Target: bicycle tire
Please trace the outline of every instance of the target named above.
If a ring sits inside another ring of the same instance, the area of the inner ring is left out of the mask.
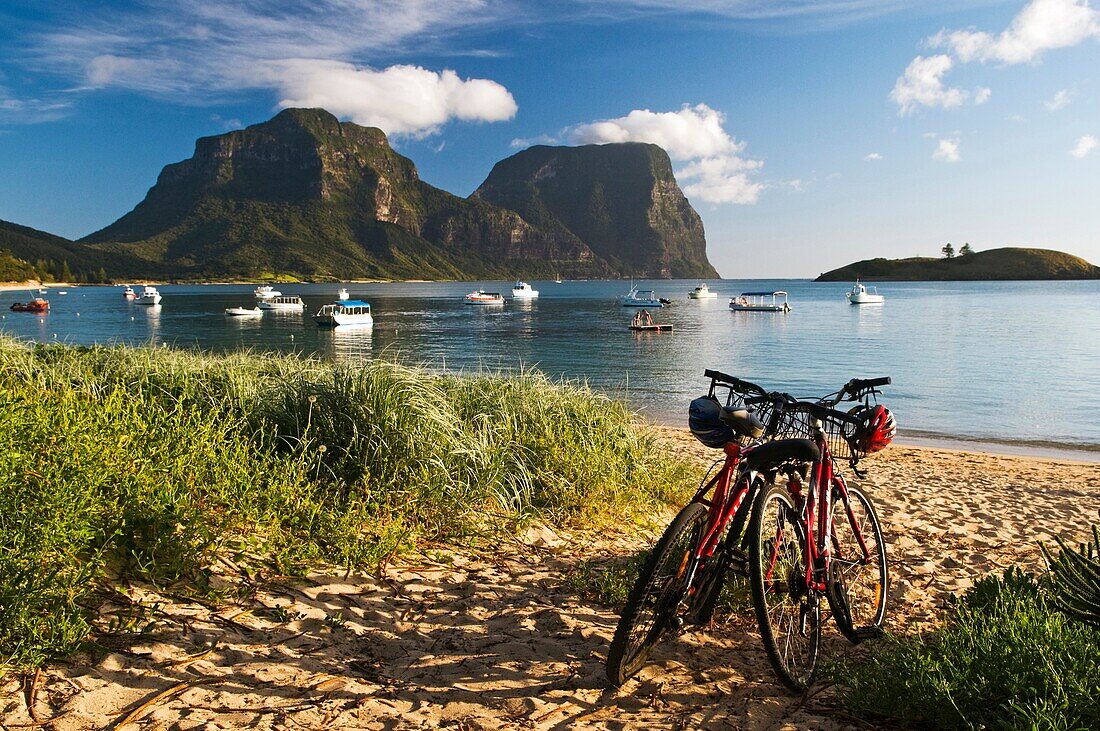
[[[795,691],[806,690],[814,681],[820,645],[821,621],[819,596],[806,586],[805,534],[792,500],[785,486],[774,485],[759,494],[755,502],[749,529],[749,572],[753,603],[762,640],[770,663],[783,684]]]
[[[854,644],[879,636],[882,632],[886,611],[889,577],[885,543],[877,514],[869,497],[859,488],[848,485],[849,504],[868,550],[871,563],[862,567],[847,557],[857,552],[861,553],[851,522],[840,496],[834,490],[832,551],[827,596],[836,623],[842,635]]]
[[[641,669],[652,649],[674,624],[675,616],[664,616],[679,605],[688,587],[684,585],[677,586],[675,582],[680,580],[706,524],[707,508],[700,503],[692,502],[683,508],[669,525],[650,553],[627,599],[608,652],[606,671],[608,681],[614,686],[620,686]]]

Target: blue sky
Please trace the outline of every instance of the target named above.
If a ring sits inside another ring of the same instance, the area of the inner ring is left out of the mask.
[[[1085,0],[564,0],[553,4],[504,0],[316,0],[305,9],[275,0],[134,0],[88,4],[65,0],[48,3],[0,1],[0,218],[76,238],[108,224],[137,204],[165,164],[191,156],[195,138],[263,121],[285,105],[323,105],[344,119],[382,126],[430,183],[464,196],[476,188],[496,161],[533,142],[568,144],[636,139],[657,142],[670,151],[680,182],[705,222],[710,259],[725,277],[809,276],[863,257],[934,255],[946,241],[982,249],[1005,245],[1030,245],[1066,250],[1100,264],[1100,10]]]

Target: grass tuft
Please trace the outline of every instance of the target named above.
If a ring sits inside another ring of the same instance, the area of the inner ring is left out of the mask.
[[[667,456],[625,406],[573,383],[556,383],[537,373],[448,376],[383,361],[356,367],[285,356],[250,353],[216,355],[152,348],[29,346],[0,338],[0,429],[7,439],[0,451],[0,665],[24,669],[76,650],[88,635],[98,585],[129,578],[205,592],[210,564],[221,553],[255,561],[267,572],[295,575],[321,562],[370,569],[421,539],[474,540],[516,528],[530,520],[598,527],[643,517],[688,488],[688,467]]]
[[[890,636],[875,644],[865,659],[834,662],[830,672],[837,684],[839,697],[856,713],[872,719],[888,719],[938,728],[1049,729],[1100,729],[1100,631],[1057,611],[1050,597],[1049,581],[1012,568],[1002,576],[984,578],[952,605],[944,628],[929,636]]]

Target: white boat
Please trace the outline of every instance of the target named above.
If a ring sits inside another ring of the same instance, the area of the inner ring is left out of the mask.
[[[628,307],[651,307],[658,308],[664,305],[665,301],[657,297],[652,290],[638,290],[637,287],[632,287],[629,293],[619,298],[620,305]]]
[[[56,293],[59,295],[66,295],[69,293],[65,290],[61,290]]]
[[[373,320],[370,303],[359,300],[346,300],[324,305],[312,318],[320,325],[327,326],[350,325],[373,325]]]
[[[158,305],[161,301],[162,297],[155,286],[146,285],[143,288],[140,296],[135,300],[136,304],[147,305]]]
[[[269,299],[281,296],[282,293],[276,290],[270,285],[261,285],[254,289],[254,294],[257,299]]]
[[[350,296],[347,288],[339,288],[337,295],[337,300],[344,301],[349,300]]]
[[[763,312],[789,312],[791,309],[788,303],[786,291],[744,292],[729,301],[729,308],[732,311]],[[782,297],[782,302],[779,301],[778,297]]]
[[[244,317],[257,317],[263,315],[263,311],[259,307],[253,308],[233,307],[224,309],[225,316]]]
[[[702,299],[717,298],[717,293],[709,291],[709,286],[705,283],[701,283],[688,293],[689,298],[694,299]]]
[[[42,287],[41,287],[37,290],[37,294],[41,296],[45,296],[48,292],[46,288]]]
[[[464,296],[464,304],[484,305],[504,304],[505,300],[502,294],[493,292],[486,292],[480,289],[478,289]]]
[[[529,283],[521,281],[517,281],[511,291],[513,299],[536,299],[539,295],[539,291],[533,289]]]
[[[299,296],[277,296],[269,298],[261,299],[256,305],[263,310],[300,310],[305,309],[306,305]]]
[[[138,296],[131,286],[126,286],[123,294],[124,298],[129,299],[134,299]]]
[[[886,298],[878,293],[875,287],[868,288],[857,280],[852,289],[845,294],[851,305],[868,304],[883,304]]]

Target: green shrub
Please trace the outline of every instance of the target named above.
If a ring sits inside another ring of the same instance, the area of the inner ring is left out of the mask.
[[[835,662],[829,671],[837,683],[839,697],[856,713],[873,718],[889,719],[941,728],[1054,729],[1100,729],[1100,632],[1053,609],[1048,581],[1011,568],[1003,577],[985,577],[950,607],[944,628],[928,636],[888,636],[871,647],[867,658]]]
[[[0,338],[0,429],[7,437],[0,451],[0,665],[26,668],[71,651],[87,636],[95,590],[104,580],[134,578],[202,591],[213,556],[228,551],[281,573],[299,573],[320,562],[370,568],[419,538],[452,539],[488,536],[534,518],[555,523],[611,524],[647,513],[686,488],[686,467],[664,455],[625,406],[573,384],[552,382],[535,373],[458,378],[379,361],[359,368],[290,357],[248,353],[216,356],[165,349],[30,347]]]

